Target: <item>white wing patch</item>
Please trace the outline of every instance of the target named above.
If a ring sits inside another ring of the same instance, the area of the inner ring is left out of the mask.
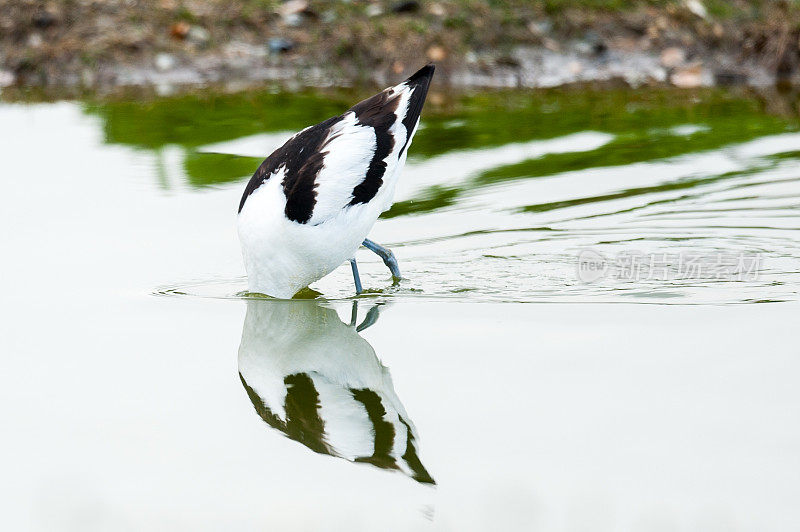
[[[336,216],[348,207],[353,197],[353,189],[364,180],[377,145],[376,132],[371,126],[359,125],[355,113],[349,112],[343,115],[343,120],[333,126],[329,136],[330,140],[326,143],[324,165],[316,179],[316,203],[309,224],[316,225]],[[393,95],[400,94],[395,119],[389,131],[394,141],[391,152],[384,160],[387,166],[383,178],[384,183],[380,189],[389,188],[392,192],[402,164],[407,148],[401,156],[400,151],[406,142],[407,132],[402,120],[407,112],[413,90],[404,83],[387,90]],[[387,205],[384,210],[391,206],[391,198],[381,198]]]
[[[349,203],[352,198],[353,189],[363,180],[376,149],[376,137],[374,129],[368,126],[358,125],[354,113],[348,111],[343,119],[332,127],[328,141],[324,149],[327,153],[324,158],[324,164],[316,179],[316,203],[309,223],[315,225],[339,214]]]

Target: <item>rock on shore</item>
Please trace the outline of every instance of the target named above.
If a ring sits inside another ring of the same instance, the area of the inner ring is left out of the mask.
[[[580,7],[554,10],[546,1],[498,0],[407,2],[383,0],[322,1],[168,0],[51,1],[0,0],[0,87],[104,90],[122,86],[154,86],[167,91],[185,85],[258,83],[267,80],[290,81],[305,85],[345,84],[368,81],[383,84],[407,74],[427,60],[439,64],[439,79],[452,85],[496,87],[548,87],[578,82],[621,80],[629,84],[670,84],[685,88],[723,84],[762,85],[800,81],[800,28],[800,9],[791,3],[732,0],[728,14],[716,14],[700,0],[674,0],[656,8],[646,2],[630,1],[623,10],[605,10],[569,3]]]

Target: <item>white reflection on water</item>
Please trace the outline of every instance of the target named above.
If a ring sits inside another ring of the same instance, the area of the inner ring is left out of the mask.
[[[395,391],[388,368],[381,364],[372,346],[357,333],[357,302],[353,302],[353,322],[349,325],[342,322],[334,309],[324,307],[315,301],[286,301],[252,300],[247,302],[247,310],[239,353],[239,371],[242,383],[259,416],[270,426],[317,453],[338,456],[353,462],[369,463],[378,468],[401,471],[421,483],[436,484],[420,460],[419,436]],[[359,329],[369,326],[377,319],[379,307],[373,306]]]

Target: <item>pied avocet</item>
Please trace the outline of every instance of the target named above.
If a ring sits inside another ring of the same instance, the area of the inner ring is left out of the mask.
[[[264,160],[247,185],[239,205],[238,228],[250,291],[281,298],[288,298],[350,260],[357,292],[362,290],[354,253],[362,244],[380,256],[396,279],[400,278],[399,266],[391,251],[366,238],[380,214],[391,207],[396,183],[406,160],[409,146],[419,123],[419,118],[434,71],[434,65],[427,65],[403,82],[357,104],[343,114],[302,130]]]

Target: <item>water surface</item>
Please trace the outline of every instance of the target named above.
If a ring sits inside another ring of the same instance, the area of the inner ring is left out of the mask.
[[[393,208],[379,221],[370,237],[394,249],[406,279],[394,287],[382,262],[365,250],[358,252],[366,293],[355,298],[347,264],[313,286],[317,299],[285,302],[240,298],[245,285],[235,228],[235,212],[245,182],[261,159],[294,131],[348,108],[358,94],[264,92],[0,105],[2,248],[6,253],[2,279],[2,414],[7,430],[2,446],[4,525],[12,530],[206,529],[277,530],[788,530],[797,526],[800,479],[798,289],[800,278],[800,133],[792,106],[742,91],[574,90],[527,93],[507,92],[456,96],[433,91]]]
[[[734,303],[797,300],[799,189],[797,175],[800,138],[797,120],[765,111],[765,103],[752,95],[711,90],[692,92],[653,89],[588,92],[575,90],[532,93],[503,92],[446,99],[434,95],[416,140],[394,206],[376,228],[372,239],[391,246],[401,258],[408,280],[400,290],[386,291],[381,269],[368,269],[369,286],[386,294],[426,297],[500,301],[637,301],[654,298],[675,303]],[[168,191],[178,186],[202,193],[217,187],[237,196],[243,182],[264,157],[296,130],[341,111],[357,95],[336,93],[331,95],[258,93],[254,94],[185,96],[142,103],[114,102],[86,106],[86,111],[100,118],[107,143],[133,147],[151,154],[161,187]],[[576,271],[579,253],[587,248],[600,255],[613,271],[589,284]],[[246,286],[241,280],[231,279],[222,285],[168,285],[164,290],[219,296],[234,295]],[[314,287],[330,298],[348,297],[345,268]]]

